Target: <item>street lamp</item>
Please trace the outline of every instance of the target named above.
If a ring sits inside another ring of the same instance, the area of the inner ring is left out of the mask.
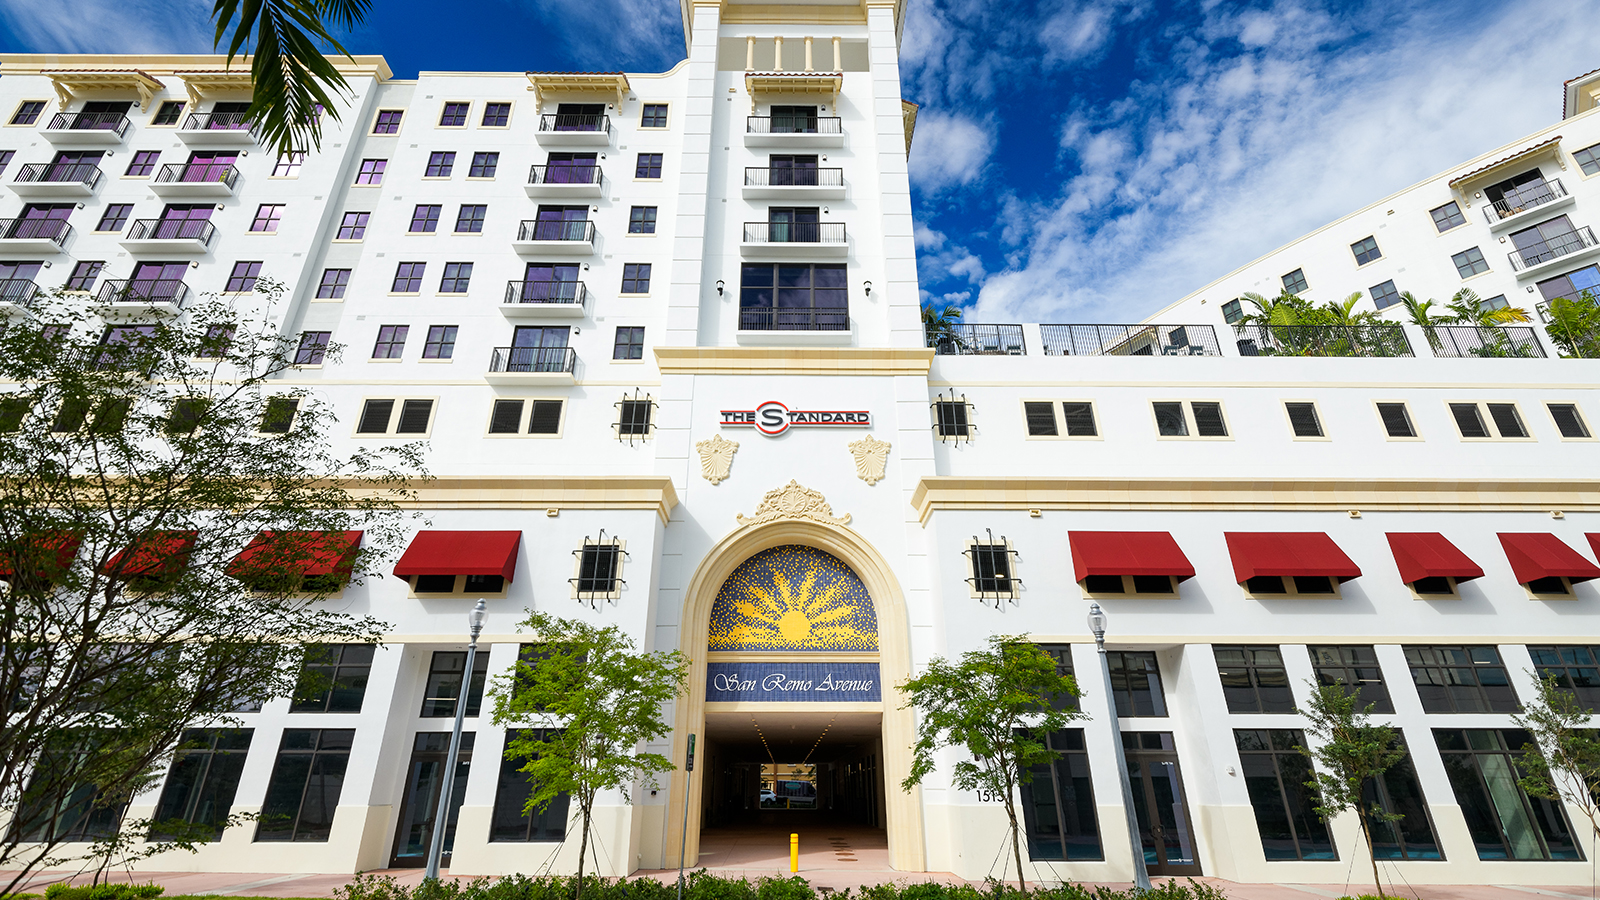
[[[1096,640],[1103,679],[1103,687],[1108,704],[1108,711],[1113,724],[1113,737],[1134,864],[1134,879],[1136,887],[1149,891],[1151,884],[1145,863],[1141,834],[1134,804],[1134,798],[1125,751],[1122,743],[1119,720],[1104,641],[1108,618],[1097,603],[1092,603],[1087,619],[1088,625]]]
[[[468,616],[470,640],[465,662],[462,684],[457,698],[455,719],[445,765],[442,773],[438,803],[433,822],[430,847],[424,881],[438,879],[445,835],[453,790],[454,777],[477,648],[478,639],[488,616],[485,599],[480,598]]]

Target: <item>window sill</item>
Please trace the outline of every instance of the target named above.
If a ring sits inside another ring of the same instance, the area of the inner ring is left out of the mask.
[[[495,180],[495,176],[468,176],[463,180],[473,182],[492,182]]]
[[[452,176],[424,176],[419,179],[422,181],[443,182],[452,180]]]
[[[245,234],[256,236],[277,236],[277,231],[261,231],[249,230]]]
[[[129,175],[125,174],[119,177],[120,180],[132,180],[149,181],[151,177],[150,175]]]
[[[331,241],[331,243],[350,244],[354,244],[363,243],[364,239],[360,238],[346,239],[336,238]]]
[[[619,292],[616,296],[619,298],[647,298],[651,296],[650,292],[638,293],[633,293]]]
[[[387,358],[369,358],[368,363],[382,363],[386,364],[399,363],[403,361],[403,359],[399,357],[391,357]]]
[[[394,292],[392,291],[387,293],[387,296],[406,297],[416,297],[421,295],[420,292]]]
[[[642,358],[638,359],[614,359],[610,361],[615,365],[617,364],[626,365],[641,365],[645,362]]]
[[[345,298],[312,298],[307,302],[316,303],[343,303]]]
[[[467,296],[469,292],[467,291],[451,292],[438,291],[433,295],[437,297],[448,297],[463,298]]]
[[[384,187],[380,181],[376,183],[355,183],[350,186],[353,188],[379,188]]]
[[[1482,272],[1477,273],[1473,275],[1463,277],[1461,280],[1464,283],[1479,279],[1494,274],[1494,269],[1487,269]]]
[[[1358,271],[1373,266],[1380,262],[1384,261],[1385,258],[1381,256],[1365,263],[1357,263],[1356,267]]]
[[[416,361],[423,364],[449,364],[453,362],[453,358],[423,358]]]
[[[656,236],[656,232],[631,232],[627,232],[627,237],[652,237]]]

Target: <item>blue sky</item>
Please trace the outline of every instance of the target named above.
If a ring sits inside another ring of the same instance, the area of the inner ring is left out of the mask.
[[[1401,188],[1560,119],[1561,81],[1600,66],[1592,6],[1571,0],[1380,0],[1248,2],[1133,0],[910,0],[901,64],[904,96],[923,105],[911,161],[922,286],[927,299],[969,307],[968,321],[1132,322],[1277,246]],[[684,55],[677,0],[485,0],[444,6],[412,0],[377,0],[369,24],[346,41],[353,53],[383,53],[400,78],[425,70],[664,70]],[[0,50],[44,52],[208,52],[210,0],[3,0],[0,4]]]

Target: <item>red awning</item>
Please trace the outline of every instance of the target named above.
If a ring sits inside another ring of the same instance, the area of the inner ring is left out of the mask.
[[[150,534],[112,556],[101,571],[122,579],[169,576],[181,571],[186,564],[197,535],[196,531],[158,531]]]
[[[1168,532],[1099,532],[1071,531],[1068,536],[1075,569],[1075,580],[1080,582],[1090,575],[1174,576],[1180,581],[1193,577],[1196,570]]]
[[[1543,578],[1565,576],[1575,583],[1600,577],[1600,569],[1553,534],[1545,533],[1499,533],[1499,537],[1518,582],[1524,584]]]
[[[1266,532],[1256,533],[1229,532],[1224,535],[1233,563],[1237,582],[1242,583],[1253,577],[1262,576],[1294,577],[1299,576],[1323,576],[1335,578],[1341,583],[1360,576],[1361,570],[1326,534],[1321,532],[1281,533]]]
[[[1459,583],[1484,576],[1483,570],[1440,533],[1388,533],[1387,537],[1396,561],[1403,583],[1410,584],[1427,577],[1454,577]]]
[[[53,531],[36,534],[24,539],[24,544],[32,546],[18,547],[26,565],[55,570],[55,575],[63,572],[71,566],[82,540],[82,533],[67,531]],[[17,567],[12,553],[0,551],[0,578],[16,575]]]
[[[346,578],[350,575],[363,533],[359,530],[345,531],[322,531],[260,532],[229,565],[228,574],[236,576],[254,566],[267,567],[291,566],[303,575],[310,576],[338,575]]]
[[[468,575],[502,575],[508,583],[513,579],[521,531],[419,531],[393,569],[395,577],[406,578],[419,575],[461,574]]]

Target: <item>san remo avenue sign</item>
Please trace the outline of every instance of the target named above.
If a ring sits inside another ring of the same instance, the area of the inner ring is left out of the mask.
[[[792,427],[871,427],[871,415],[869,411],[807,410],[792,410],[779,401],[765,401],[752,410],[721,410],[721,427],[753,427],[762,434],[770,437],[780,435]]]

